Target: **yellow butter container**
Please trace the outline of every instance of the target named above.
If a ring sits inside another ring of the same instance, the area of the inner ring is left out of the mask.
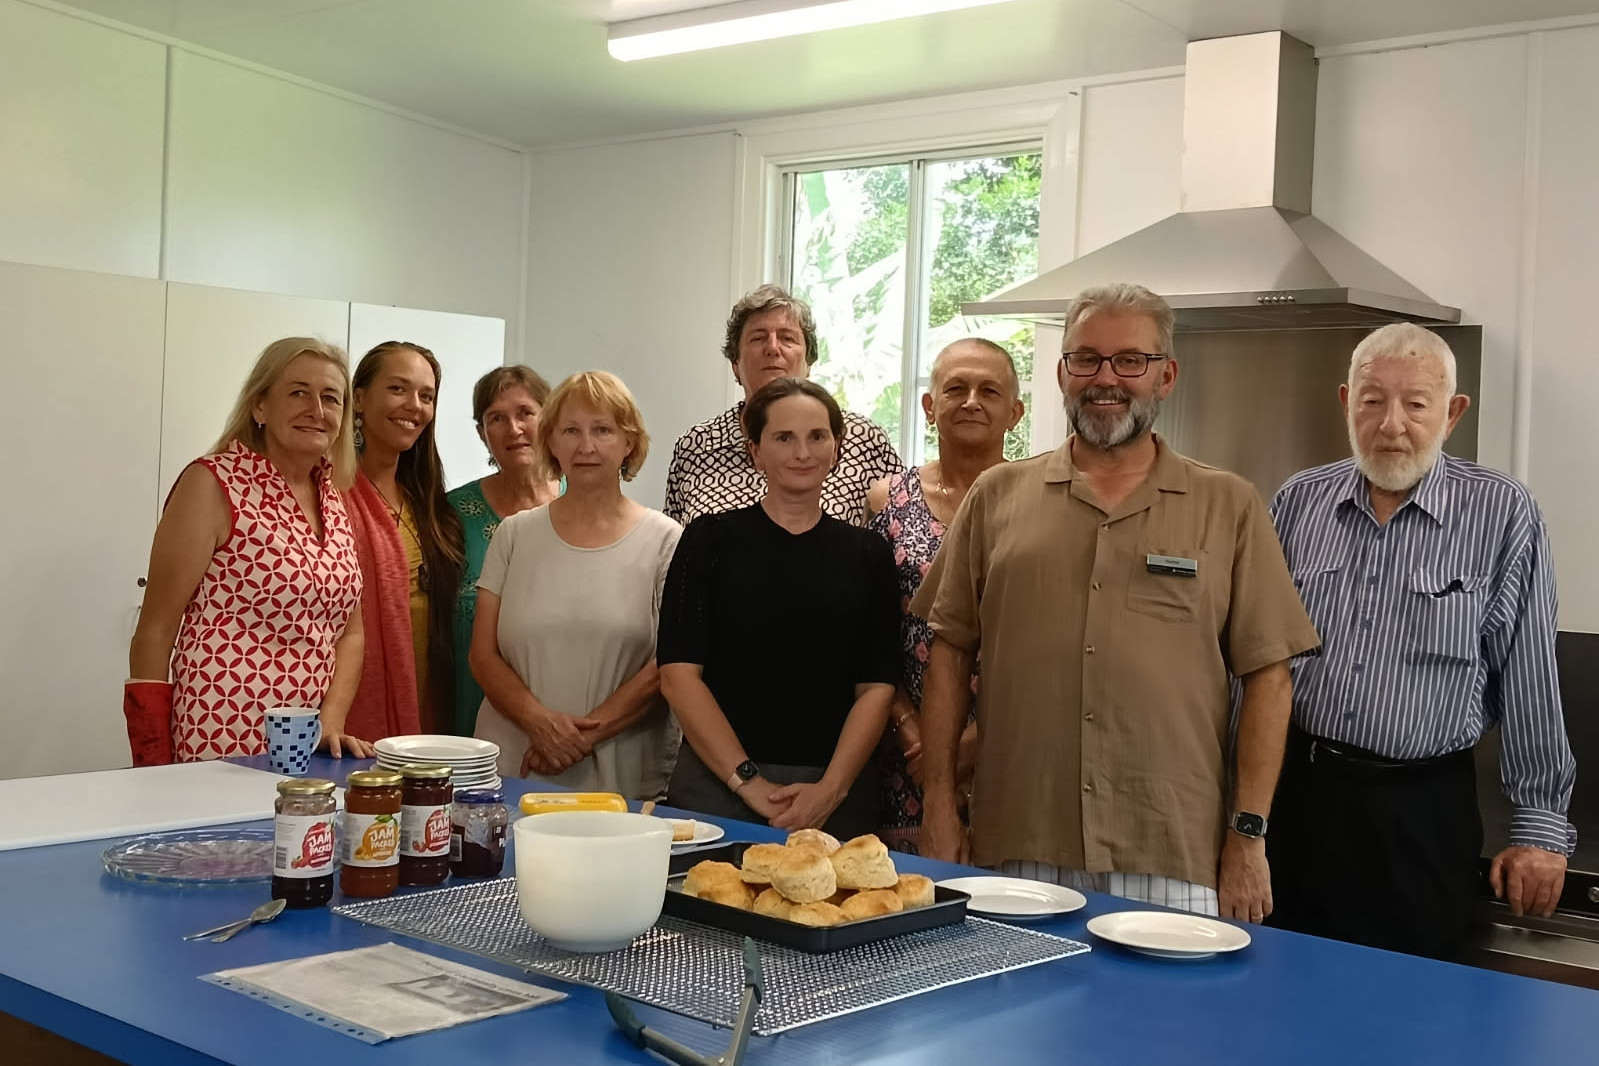
[[[627,811],[628,807],[626,800],[620,794],[595,792],[567,792],[563,793],[526,793],[519,799],[520,809],[526,816],[560,811]]]

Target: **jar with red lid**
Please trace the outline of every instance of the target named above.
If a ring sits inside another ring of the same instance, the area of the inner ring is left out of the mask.
[[[451,813],[453,793],[451,768],[437,765],[408,765],[400,767],[403,783],[399,869],[399,884],[410,886],[429,886],[441,884],[450,873]]]
[[[271,886],[272,897],[285,900],[289,908],[311,908],[325,905],[332,897],[335,866],[335,839],[334,824],[337,814],[334,782],[326,780],[308,778],[284,780],[277,787],[278,795],[275,805],[273,872]]]
[[[402,775],[396,771],[372,769],[348,774],[343,830],[340,890],[344,896],[370,898],[388,896],[399,884],[400,817],[402,805]]]

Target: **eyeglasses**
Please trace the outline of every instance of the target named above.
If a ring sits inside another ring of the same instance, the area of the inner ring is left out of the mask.
[[[1090,351],[1064,352],[1062,356],[1068,375],[1078,377],[1094,377],[1104,363],[1110,362],[1114,375],[1124,378],[1137,378],[1146,374],[1150,362],[1167,358],[1164,354],[1133,352],[1121,352],[1106,356]]]

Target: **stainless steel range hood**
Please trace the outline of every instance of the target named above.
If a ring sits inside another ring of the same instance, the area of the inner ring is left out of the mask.
[[[1280,32],[1198,41],[1188,45],[1185,84],[1181,211],[1157,223],[1037,277],[962,307],[966,315],[1023,317],[1043,321],[1061,321],[1074,295],[1088,287],[1114,281],[1135,281],[1165,296],[1176,311],[1181,330],[1222,330],[1372,327],[1400,319],[1441,325],[1460,321],[1459,309],[1442,306],[1310,214],[1317,62],[1309,45]]]

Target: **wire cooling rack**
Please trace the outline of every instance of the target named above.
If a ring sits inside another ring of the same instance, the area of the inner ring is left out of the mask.
[[[520,913],[514,877],[340,906],[333,913],[389,930],[461,950],[561,980],[597,988],[724,1028],[733,1023],[744,982],[741,935],[667,916],[621,951],[584,955],[552,947],[527,926]],[[997,922],[969,917],[966,922],[899,936],[827,954],[812,954],[764,943],[760,947],[766,990],[755,1020],[755,1033],[770,1035],[954,985],[1088,952],[1086,944]]]

